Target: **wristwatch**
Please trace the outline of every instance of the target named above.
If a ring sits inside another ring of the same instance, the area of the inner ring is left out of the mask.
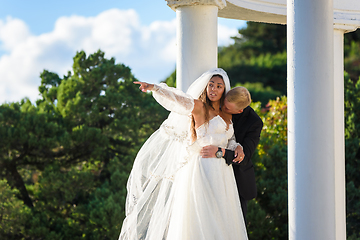
[[[222,158],[223,157],[223,153],[221,148],[219,147],[218,146],[218,150],[215,155],[216,155],[217,158]]]

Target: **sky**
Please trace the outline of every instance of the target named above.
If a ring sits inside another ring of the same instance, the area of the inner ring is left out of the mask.
[[[70,0],[55,1],[43,0],[0,0],[0,104],[19,101],[25,97],[29,98],[32,102],[39,98],[38,87],[41,83],[40,74],[44,69],[57,73],[61,77],[71,70],[74,57],[77,51],[84,50],[88,55],[100,49],[105,52],[105,58],[115,57],[116,63],[122,63],[129,66],[137,79],[152,83],[158,83],[164,80],[176,69],[176,13],[167,5],[165,0]],[[233,43],[230,37],[238,35],[238,29],[246,26],[246,21],[218,18],[218,40],[219,46],[226,46]]]

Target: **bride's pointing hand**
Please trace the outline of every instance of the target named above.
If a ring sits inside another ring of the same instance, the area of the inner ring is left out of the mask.
[[[147,90],[152,90],[154,86],[154,84],[150,84],[145,82],[141,82],[137,81],[138,82],[133,82],[134,84],[138,84],[140,85],[139,89],[144,92],[149,91]]]

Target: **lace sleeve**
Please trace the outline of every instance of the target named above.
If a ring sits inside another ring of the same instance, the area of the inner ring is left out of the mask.
[[[242,147],[241,144],[237,143],[235,137],[234,133],[233,135],[228,141],[227,149],[234,151],[235,151],[235,150],[238,146]]]
[[[166,109],[170,111],[175,112],[182,115],[190,115],[193,110],[194,106],[194,99],[189,95],[185,93],[180,90],[168,86],[164,83],[162,83],[158,85],[155,84],[152,90],[153,94],[153,96],[159,104],[160,104]]]

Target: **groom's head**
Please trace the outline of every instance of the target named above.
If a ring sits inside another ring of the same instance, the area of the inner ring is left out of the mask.
[[[224,106],[222,108],[223,111],[230,114],[235,114],[242,113],[244,109],[245,108],[250,105],[251,101],[251,96],[248,90],[244,87],[236,87],[232,89],[226,94],[224,102]]]

